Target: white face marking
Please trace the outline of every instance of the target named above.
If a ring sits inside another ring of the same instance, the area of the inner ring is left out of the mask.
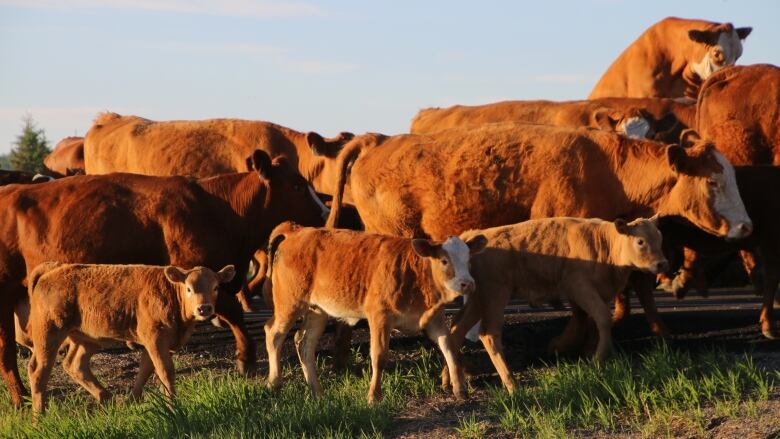
[[[442,248],[449,256],[454,272],[454,276],[446,282],[446,287],[452,291],[461,294],[463,293],[461,286],[461,282],[475,282],[469,271],[469,265],[470,253],[469,248],[464,241],[457,237],[450,237],[442,244]]]
[[[645,139],[650,129],[650,125],[648,121],[641,117],[631,117],[624,120],[619,127],[625,137],[636,139]]]
[[[329,215],[330,211],[330,210],[320,199],[317,195],[316,193],[310,185],[307,185],[307,188],[310,194],[314,200],[320,208],[322,212],[321,216],[325,219],[327,219]]]
[[[729,225],[728,238],[739,238],[744,237],[742,231],[738,226],[742,224],[752,225],[738,191],[738,187],[736,181],[734,168],[723,155],[716,151],[713,151],[718,162],[723,168],[723,174],[715,174],[711,177],[718,182],[718,188],[714,189],[715,193],[714,208],[716,212],[726,219]]]
[[[743,50],[741,41],[735,30],[730,33],[722,32],[719,36],[717,44],[713,46],[721,49],[724,56],[724,62],[721,64],[717,64],[712,57],[712,47],[708,48],[707,53],[700,62],[692,64],[692,69],[702,80],[706,80],[711,75],[724,67],[735,64],[737,59],[741,56]]]

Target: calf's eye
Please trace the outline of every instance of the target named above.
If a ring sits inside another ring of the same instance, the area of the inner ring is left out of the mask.
[[[441,259],[442,266],[443,265],[445,266],[448,265],[448,261],[445,259]]]
[[[643,246],[645,243],[645,241],[641,238],[637,240],[637,242],[639,246]]]

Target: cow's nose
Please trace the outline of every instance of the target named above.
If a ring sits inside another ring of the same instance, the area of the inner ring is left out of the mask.
[[[752,223],[748,222],[742,222],[744,223],[739,223],[736,227],[742,237],[746,237],[752,234],[753,228]]]
[[[197,307],[197,311],[200,316],[207,317],[213,314],[213,306],[209,304],[202,304]]]
[[[470,280],[462,280],[460,284],[462,293],[465,294],[472,292],[475,288],[475,284],[474,281]]]
[[[655,264],[655,273],[663,273],[668,271],[669,269],[669,265],[668,261],[664,259],[665,260],[657,261]]]

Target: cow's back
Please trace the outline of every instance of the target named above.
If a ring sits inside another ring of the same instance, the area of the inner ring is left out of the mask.
[[[730,67],[714,73],[702,86],[697,105],[697,128],[702,137],[711,139],[728,160],[737,165],[769,164],[780,165],[780,67],[766,64]]]
[[[59,142],[54,149],[44,160],[44,165],[50,170],[62,175],[67,175],[69,170],[71,171],[79,169],[84,169],[84,137],[66,137]]]

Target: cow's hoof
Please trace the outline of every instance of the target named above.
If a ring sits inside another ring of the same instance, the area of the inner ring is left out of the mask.
[[[257,367],[254,361],[251,362],[239,359],[237,362],[237,369],[240,375],[246,377],[250,377],[256,374]]]
[[[670,337],[670,332],[662,322],[654,322],[650,324],[650,329],[653,334],[658,337],[666,339]]]
[[[777,338],[772,328],[762,328],[762,335],[767,339],[772,340],[776,340]]]
[[[101,392],[100,392],[97,398],[98,402],[101,404],[105,404],[112,400],[113,399],[113,395],[109,391],[105,390]]]

